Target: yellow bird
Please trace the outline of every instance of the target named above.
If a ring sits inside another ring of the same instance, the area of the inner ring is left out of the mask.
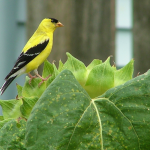
[[[51,18],[44,18],[35,32],[29,40],[23,49],[15,64],[13,68],[10,72],[5,78],[6,81],[5,82],[1,88],[1,96],[7,88],[14,79],[19,76],[27,72],[30,78],[30,82],[35,77],[30,74],[30,72],[33,70],[36,76],[37,76],[42,79],[43,82],[49,78],[45,78],[45,79],[39,75],[37,69],[46,59],[49,55],[51,51],[53,43],[53,33],[57,27],[63,27],[63,24],[58,21],[57,19]]]

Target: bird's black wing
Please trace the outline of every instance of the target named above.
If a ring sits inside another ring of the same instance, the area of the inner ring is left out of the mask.
[[[37,56],[45,49],[49,42],[49,39],[48,39],[43,42],[35,46],[30,48],[29,50],[24,53],[24,52],[21,53],[16,62],[13,68],[10,73],[6,76],[5,80],[6,80],[12,75],[22,68],[31,61]]]

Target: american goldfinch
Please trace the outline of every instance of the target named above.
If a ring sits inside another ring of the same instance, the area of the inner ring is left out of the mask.
[[[30,81],[35,77],[30,74],[31,71],[34,71],[35,75],[42,79],[42,81],[44,81],[48,79],[46,78],[42,78],[38,73],[37,69],[46,59],[49,55],[51,51],[53,43],[53,33],[57,27],[63,27],[63,24],[58,21],[57,19],[51,18],[44,18],[35,32],[29,40],[23,49],[15,64],[13,68],[10,72],[5,78],[6,81],[5,82],[0,90],[1,90],[1,96],[7,88],[14,79],[19,76],[25,73],[28,73],[31,79]]]

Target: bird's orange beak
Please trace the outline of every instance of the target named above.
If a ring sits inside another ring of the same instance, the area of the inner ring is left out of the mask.
[[[57,24],[56,22],[56,27],[63,27],[64,25],[62,23],[58,22]]]

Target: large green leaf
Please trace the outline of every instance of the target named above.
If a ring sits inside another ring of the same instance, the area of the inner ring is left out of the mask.
[[[28,150],[37,149],[40,147],[40,150],[56,149],[63,150],[74,150],[79,149],[83,150],[88,149],[94,150],[102,149],[100,150],[106,149],[111,150],[115,149],[120,150],[124,149],[133,150],[145,150],[149,149],[150,145],[150,91],[150,71],[145,74],[138,77],[134,79],[129,81],[123,85],[113,88],[109,90],[104,94],[100,97],[93,99],[92,100],[86,92],[76,80],[70,71],[66,70],[61,72],[46,90],[36,104],[33,109],[29,118],[27,122],[26,143],[26,147]]]
[[[26,150],[25,145],[24,147],[24,142],[25,132],[26,122],[24,120],[20,120],[19,124],[16,120],[12,120],[8,122],[0,129],[0,149],[3,150]]]
[[[70,71],[65,70],[56,77],[56,78],[47,89],[43,94],[34,107],[29,118],[28,119],[27,124],[26,145],[28,149],[38,149],[40,145],[40,150],[53,149],[67,149],[67,147],[72,148],[74,144],[69,142],[74,132],[78,125],[78,121],[80,124],[80,120],[83,116],[83,115],[90,104],[91,103],[91,99],[90,98],[86,92],[80,85],[76,80]],[[81,141],[81,139],[80,139],[76,141],[75,145],[78,147],[78,145]],[[88,123],[85,128],[81,127],[86,131],[89,127],[89,122]],[[93,122],[90,118],[92,118],[87,116],[88,120],[89,121],[89,119]],[[83,133],[79,132],[78,136],[79,136]],[[95,136],[91,132],[91,137]],[[95,125],[97,124],[97,120],[94,124]],[[97,128],[97,133],[99,129]]]
[[[12,120],[12,118],[8,118],[10,119],[1,120],[0,123],[0,129],[8,122]]]
[[[127,135],[127,139],[123,139],[124,141],[128,139],[128,144],[126,147],[129,149],[129,144],[133,145],[134,149],[139,149],[137,148],[144,150],[148,150],[150,146],[150,94],[150,69],[148,72],[131,80],[127,82],[123,85],[119,86],[108,91],[103,95],[97,99],[96,100],[97,104],[100,105],[100,108],[103,113],[102,118],[101,116],[102,121],[105,125],[103,128],[108,134],[110,129],[111,131],[110,137],[111,135],[112,137],[115,133],[112,127],[115,126],[114,122],[112,122],[109,117],[109,121],[105,118],[106,116],[111,115],[116,122],[120,127],[120,131],[121,129],[123,133]],[[121,117],[118,121],[119,116],[120,116],[128,122],[128,126],[123,123]],[[134,132],[134,136],[130,134],[126,132],[131,130],[135,131]],[[138,142],[135,146],[133,142],[136,137],[138,140]],[[117,115],[114,113],[118,111]],[[129,141],[133,141],[130,143]],[[114,138],[116,138],[115,135]]]

